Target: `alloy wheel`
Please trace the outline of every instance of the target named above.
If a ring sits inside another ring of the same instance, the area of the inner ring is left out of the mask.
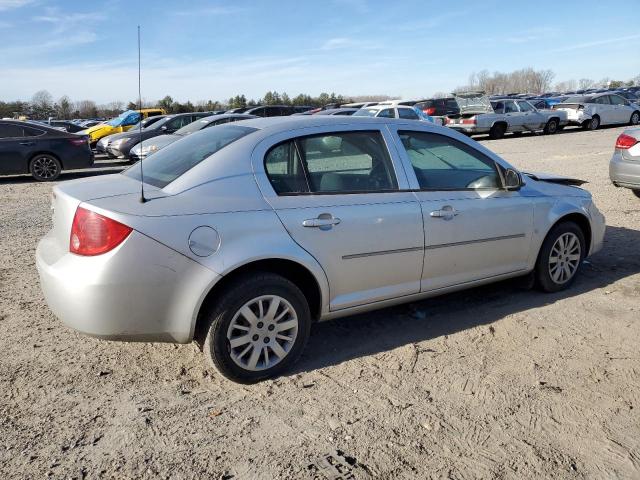
[[[46,156],[39,156],[33,161],[33,165],[32,167],[34,175],[40,178],[45,179],[50,179],[56,177],[58,173],[58,166],[56,161],[52,157]]]
[[[580,241],[574,233],[568,232],[559,236],[553,245],[549,258],[549,274],[554,283],[561,285],[566,283],[572,279],[578,269],[581,257],[581,246]]]
[[[631,125],[638,125],[639,122],[640,124],[640,113],[636,112],[634,112],[631,117],[630,122]]]
[[[265,295],[253,299],[244,304],[236,313],[230,323],[227,332],[227,337],[230,356],[234,363],[245,370],[256,371],[268,369],[280,363],[288,354],[294,345],[298,332],[298,318],[295,310],[287,300],[277,295]]]

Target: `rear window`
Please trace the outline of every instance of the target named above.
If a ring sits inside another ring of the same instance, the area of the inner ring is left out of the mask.
[[[204,160],[228,145],[241,138],[257,130],[256,129],[237,125],[223,125],[218,127],[203,130],[171,144],[143,160],[143,174],[145,183],[161,188],[167,185]],[[140,181],[140,166],[134,165],[122,173],[127,176]]]

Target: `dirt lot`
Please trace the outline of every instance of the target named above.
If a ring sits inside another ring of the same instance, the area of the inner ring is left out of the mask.
[[[553,136],[528,136],[483,142],[521,169],[573,175],[585,179],[609,225],[604,250],[590,260],[570,292],[547,295],[524,289],[514,281],[315,326],[305,356],[290,375],[254,386],[236,386],[206,367],[195,345],[109,343],[81,336],[63,326],[47,309],[40,291],[34,261],[35,245],[50,227],[49,186],[20,177],[0,181],[0,478],[321,478],[327,455],[357,478],[640,478],[640,256],[640,200],[609,183],[607,166],[619,128],[591,132],[571,131]]]

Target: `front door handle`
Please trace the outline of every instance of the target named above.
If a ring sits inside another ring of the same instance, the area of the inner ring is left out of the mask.
[[[319,228],[322,230],[326,230],[332,228],[333,225],[337,225],[341,222],[340,218],[333,217],[331,214],[321,214],[316,218],[303,220],[302,224],[304,227]]]
[[[35,142],[31,142],[27,141],[28,142],[19,142],[20,145],[27,146],[31,146],[35,145]]]
[[[430,216],[435,218],[439,218],[445,220],[452,220],[456,216],[460,214],[460,212],[448,204],[441,209],[430,212]]]

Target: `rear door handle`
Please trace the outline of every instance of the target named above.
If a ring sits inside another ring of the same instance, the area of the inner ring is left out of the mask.
[[[19,142],[20,145],[27,146],[31,146],[35,145],[35,142],[30,142],[26,141],[28,142]]]
[[[317,228],[324,229],[328,229],[335,225],[339,224],[342,221],[338,218],[330,216],[324,216],[327,214],[322,214],[317,218],[303,220],[302,225],[305,227]]]
[[[436,218],[440,218],[444,220],[451,220],[456,216],[460,214],[460,212],[451,206],[447,205],[441,209],[430,212],[430,216]]]

